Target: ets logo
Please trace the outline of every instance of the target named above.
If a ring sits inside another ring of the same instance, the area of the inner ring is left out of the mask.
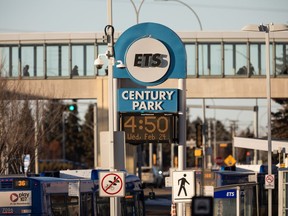
[[[164,44],[159,40],[149,37],[145,37],[147,38],[142,38],[138,40],[131,44],[127,51],[126,58],[126,66],[128,71],[133,78],[141,82],[148,83],[152,83],[157,81],[165,77],[169,69],[170,63],[170,55],[168,50]]]
[[[165,58],[165,55],[158,53],[153,54],[151,53],[148,53],[144,54],[135,54],[134,65],[136,67],[159,67],[167,65],[167,62]]]
[[[235,192],[227,192],[226,195],[226,197],[235,197],[236,193],[235,195]]]

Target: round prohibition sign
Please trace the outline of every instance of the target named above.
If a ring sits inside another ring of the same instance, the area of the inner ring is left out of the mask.
[[[274,181],[274,176],[272,175],[267,175],[266,178],[266,182],[270,184],[271,183]]]
[[[120,176],[114,173],[108,173],[110,174],[105,175],[102,180],[101,182],[101,186],[104,192],[109,195],[115,195],[121,191],[123,186],[123,182]]]

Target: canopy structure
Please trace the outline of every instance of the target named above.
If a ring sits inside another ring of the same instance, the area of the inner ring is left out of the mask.
[[[234,147],[252,149],[257,150],[268,151],[268,143],[267,139],[246,138],[241,137],[234,137]],[[272,151],[276,151],[281,150],[284,148],[286,153],[287,151],[288,153],[288,142],[286,141],[278,141],[272,140]]]

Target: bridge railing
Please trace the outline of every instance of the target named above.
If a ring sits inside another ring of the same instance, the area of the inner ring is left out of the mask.
[[[103,34],[97,33],[27,33],[19,34],[0,34],[0,76],[14,79],[25,78],[36,78],[40,79],[59,78],[65,78],[69,79],[78,78],[93,78],[107,75],[105,67],[100,70],[95,68],[93,63],[99,53],[105,53],[107,48],[106,43],[103,39]],[[266,73],[265,62],[265,39],[263,33],[243,32],[192,32],[190,33],[178,33],[185,45],[187,53],[187,62],[188,76],[197,78],[200,77],[218,77],[222,78],[229,77],[264,77]],[[286,77],[288,73],[288,32],[275,32],[270,35],[271,65],[270,72],[273,77]],[[116,40],[121,34],[117,33]]]

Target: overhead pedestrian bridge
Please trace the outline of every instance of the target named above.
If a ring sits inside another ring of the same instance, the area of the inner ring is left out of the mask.
[[[93,64],[98,55],[106,53],[107,43],[104,39],[104,33],[88,32],[86,33],[22,33],[0,34],[0,73],[2,78],[7,78],[9,85],[17,84],[19,91],[39,97],[66,99],[79,98],[77,99],[97,98],[100,107],[107,108],[107,70],[105,66],[99,71]],[[202,32],[178,32],[179,36],[185,45],[187,53],[187,98],[266,98],[265,35],[261,32]],[[288,96],[288,32],[270,32],[270,56],[271,94],[272,98],[283,98]],[[168,80],[160,87],[177,87],[177,80]],[[128,80],[121,83],[122,86],[133,85]],[[115,33],[115,42],[119,37],[121,33]],[[23,68],[29,66],[28,75]]]

